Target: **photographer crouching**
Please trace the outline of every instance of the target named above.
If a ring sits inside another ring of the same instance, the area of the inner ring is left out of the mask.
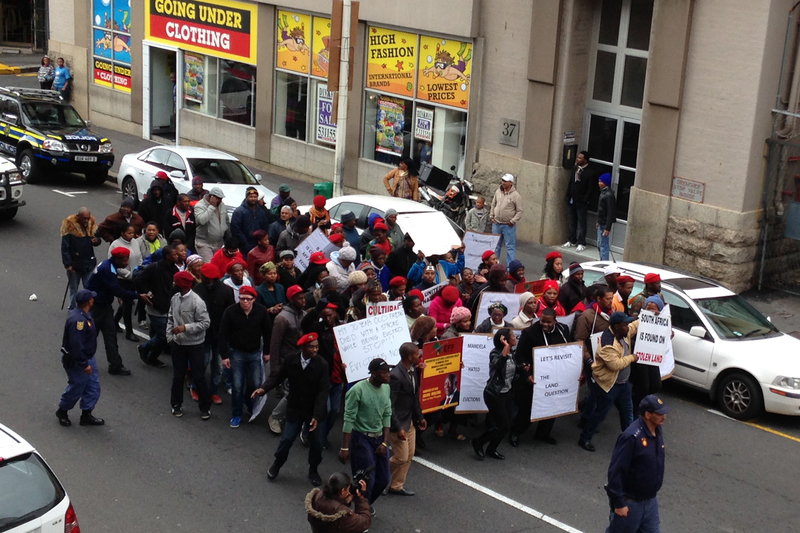
[[[371,524],[371,518],[369,502],[363,495],[366,490],[366,483],[362,476],[352,484],[350,478],[345,472],[333,473],[321,489],[314,488],[306,497],[305,502],[308,519],[313,533],[362,533],[368,530]],[[355,500],[355,511],[350,505]]]

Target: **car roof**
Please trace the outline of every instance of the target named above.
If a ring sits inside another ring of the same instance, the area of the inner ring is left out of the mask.
[[[1,424],[0,425],[0,459],[5,459],[5,460],[23,455],[34,451],[34,448],[27,441],[7,427]]]
[[[239,160],[234,156],[219,150],[201,147],[189,146],[155,146],[157,147],[148,148],[146,151],[157,148],[162,148],[176,153],[187,158],[211,158],[227,160]]]
[[[394,208],[399,214],[406,213],[431,212],[437,212],[437,210],[431,207],[416,201],[380,195],[358,194],[360,195],[346,195],[333,198],[327,201],[332,205],[347,202],[357,203],[369,206],[384,211],[390,208]]]
[[[581,263],[584,268],[588,267],[597,270],[602,270],[611,265],[616,266],[623,273],[628,275],[641,282],[648,273],[658,274],[661,278],[662,282],[684,293],[692,299],[728,296],[736,294],[717,282],[705,277],[665,266],[647,263],[597,261]]]

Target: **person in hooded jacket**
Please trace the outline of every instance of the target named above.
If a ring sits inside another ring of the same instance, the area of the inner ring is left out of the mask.
[[[312,533],[363,533],[369,530],[372,518],[368,499],[363,496],[367,486],[365,481],[361,480],[355,495],[350,491],[351,479],[346,473],[340,472],[332,475],[321,489],[315,488],[305,497],[305,505]],[[350,506],[355,500],[355,510]]]
[[[169,201],[164,197],[162,181],[154,179],[151,183],[146,196],[140,203],[138,211],[140,216],[147,222],[157,222],[160,232],[163,232],[174,205],[169,205]]]
[[[388,255],[386,259],[386,265],[389,269],[392,277],[401,277],[406,278],[410,269],[418,260],[417,254],[413,250],[415,242],[408,232],[402,238],[401,246],[397,248]],[[407,284],[407,289],[413,287],[411,280]]]
[[[301,242],[310,234],[309,231],[311,224],[309,217],[304,215],[297,218],[293,225],[282,232],[275,246],[275,250],[279,254],[285,250],[289,250],[294,251]]]
[[[583,280],[584,274],[583,269],[579,263],[571,263],[568,270],[569,276],[566,282],[561,285],[559,293],[558,299],[564,309],[568,314],[584,299],[586,292],[586,287]]]
[[[252,234],[258,230],[267,230],[271,222],[271,218],[267,210],[258,203],[259,192],[257,188],[251,186],[246,189],[246,196],[240,206],[236,208],[231,218],[231,233],[238,238],[243,257],[246,261],[248,252],[256,246],[257,242]]]

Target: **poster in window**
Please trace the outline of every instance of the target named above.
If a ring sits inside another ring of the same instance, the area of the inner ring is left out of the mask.
[[[420,40],[421,56],[419,64],[419,75],[417,87],[417,98],[436,103],[464,109],[468,109],[472,64],[472,44],[464,42],[425,36],[421,36]]]
[[[184,53],[184,79],[183,84],[184,100],[202,104],[204,96],[204,56],[190,53]]]
[[[313,17],[312,61],[312,69],[311,74],[320,77],[327,78],[329,68],[330,52],[329,48],[330,44],[331,27],[331,23],[330,19],[321,17]]]
[[[417,63],[417,35],[378,27],[369,27],[368,32],[367,88],[406,97],[414,97],[414,80]]]
[[[93,0],[93,26],[112,30],[112,13],[111,0]]]
[[[93,31],[94,39],[93,37],[94,49],[93,56],[103,58],[112,59],[113,49],[113,39],[111,31],[106,31],[102,29],[94,28]]]
[[[332,116],[334,93],[327,91],[327,85],[319,84],[317,90],[317,113],[316,140],[323,143],[336,144],[336,124]]]
[[[277,49],[276,66],[281,69],[293,71],[301,74],[308,75],[310,71],[311,50],[309,45],[312,28],[310,15],[278,10],[277,18]]]
[[[131,25],[130,0],[93,0],[92,25],[93,60],[95,64],[94,73],[94,83],[129,93],[131,92]]]
[[[403,154],[404,140],[405,103],[404,100],[381,96],[378,102],[378,109],[376,129],[376,151],[392,155],[399,156]]]
[[[417,106],[414,129],[415,139],[432,143],[433,124],[434,118],[434,110]]]

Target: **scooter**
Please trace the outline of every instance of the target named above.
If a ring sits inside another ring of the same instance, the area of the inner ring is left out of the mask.
[[[450,174],[428,163],[423,163],[420,167],[420,179],[425,185],[419,189],[422,202],[442,212],[462,228],[467,211],[474,205],[475,198],[472,197],[473,186],[471,182],[460,177],[455,172],[455,166],[451,166]]]

